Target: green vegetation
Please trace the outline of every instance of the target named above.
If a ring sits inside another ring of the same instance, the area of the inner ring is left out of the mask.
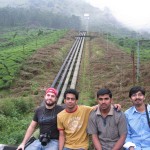
[[[81,73],[79,81],[80,90],[79,91],[81,92],[80,97],[79,104],[83,104],[89,106],[93,106],[95,103],[92,91],[93,91],[92,88],[93,88],[92,84],[92,80],[91,76],[92,72],[91,71],[89,59],[90,57],[90,53],[89,46],[90,46],[88,42],[85,42],[85,49],[84,49],[82,57],[83,57],[81,64]]]
[[[1,99],[0,104],[0,128],[1,134],[0,139],[0,143],[13,145],[21,142],[24,134],[25,134],[25,130],[26,130],[32,118],[33,110],[35,104],[33,102],[32,98],[28,97],[29,98],[25,98],[19,97],[20,98],[15,98]]]
[[[26,59],[31,55],[38,49],[42,47],[44,47],[50,44],[52,44],[56,42],[62,37],[63,37],[67,30],[51,30],[43,28],[41,29],[29,29],[23,28],[21,29],[14,29],[14,31],[11,30],[11,31],[4,32],[0,37],[0,41],[2,41],[0,45],[1,50],[0,51],[0,89],[6,88],[10,87],[10,86],[18,72],[20,68]]]
[[[134,37],[120,37],[122,38],[115,36],[110,35],[112,34],[108,34],[108,39],[120,46],[127,52],[130,54],[131,54],[131,50],[133,53],[133,50],[136,57],[137,55],[137,50],[139,47],[140,53],[140,59],[143,61],[149,61],[150,59],[150,40],[146,40],[143,38],[142,38],[138,40]],[[139,45],[138,47],[138,43],[139,41]]]

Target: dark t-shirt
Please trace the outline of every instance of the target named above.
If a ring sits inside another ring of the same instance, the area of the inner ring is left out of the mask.
[[[57,128],[57,114],[64,109],[62,106],[57,105],[52,109],[48,109],[44,106],[42,106],[36,109],[35,114],[33,118],[34,121],[38,122],[40,130],[40,134],[49,133],[52,140],[53,139],[58,139],[59,135],[59,132]]]

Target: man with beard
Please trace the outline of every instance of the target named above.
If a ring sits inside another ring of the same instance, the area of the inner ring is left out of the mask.
[[[100,89],[97,93],[97,100],[99,107],[98,109],[92,112],[91,113],[89,118],[87,132],[92,135],[92,139],[94,146],[96,149],[97,150],[123,150],[123,145],[125,141],[127,132],[126,119],[124,113],[120,111],[116,111],[112,105],[113,100],[112,98],[112,94],[110,90],[106,88],[102,88],[104,89]]]
[[[56,105],[58,92],[57,91],[56,89],[52,88],[48,88],[46,91],[46,93],[44,99],[45,105],[40,107],[36,109],[33,119],[28,128],[25,135],[23,140],[21,144],[18,146],[17,150],[25,150],[23,149],[30,150],[58,150],[58,144],[59,132],[57,129],[57,114],[64,109],[60,106]],[[40,134],[39,139],[37,139],[26,148],[25,149],[25,145],[35,130],[37,126],[39,126]]]
[[[133,105],[132,107],[125,111],[125,113],[127,121],[128,132],[126,140],[126,142],[124,145],[125,148],[131,150],[150,150],[150,105],[146,105],[144,102],[145,98],[145,90],[143,87],[137,86],[135,86],[131,88],[129,92],[129,96]]]

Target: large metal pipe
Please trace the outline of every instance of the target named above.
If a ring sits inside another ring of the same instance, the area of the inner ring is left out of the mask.
[[[75,64],[75,62],[77,58],[78,54],[80,50],[80,45],[82,41],[80,39],[78,46],[77,46],[75,54],[70,66],[67,76],[62,88],[61,93],[58,100],[57,104],[61,104],[63,100],[63,97],[64,93],[66,90],[68,86],[69,80],[71,76],[72,71]]]
[[[80,50],[78,59],[76,65],[75,69],[72,80],[70,88],[71,88],[75,89],[77,81],[78,74],[80,66],[81,59],[82,55],[84,42],[84,38],[82,38],[82,42]]]

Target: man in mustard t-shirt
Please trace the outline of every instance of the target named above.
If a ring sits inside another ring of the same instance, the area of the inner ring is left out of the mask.
[[[88,136],[86,131],[88,119],[89,115],[93,108],[88,106],[81,105],[79,106],[77,105],[78,99],[78,92],[74,89],[68,89],[64,94],[64,101],[66,105],[66,109],[57,115],[57,126],[59,130],[59,150],[70,150],[74,149],[79,150],[87,150],[88,148]]]

